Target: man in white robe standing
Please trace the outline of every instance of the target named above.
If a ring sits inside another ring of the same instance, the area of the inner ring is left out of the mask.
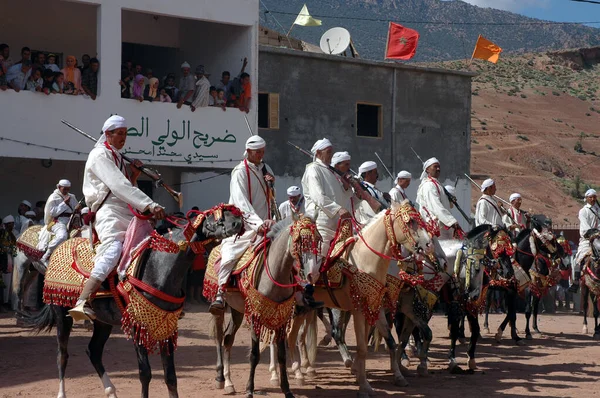
[[[279,208],[279,212],[283,220],[284,219],[291,216],[305,213],[305,200],[302,194],[301,188],[297,186],[290,186],[287,190],[288,200],[280,204]]]
[[[404,200],[409,199],[405,191],[410,185],[412,176],[408,171],[402,170],[397,174],[396,184],[389,192],[392,201],[394,201],[401,204]]]
[[[588,189],[585,194],[585,201],[586,203],[579,212],[578,216],[580,224],[580,239],[577,252],[575,257],[574,276],[574,285],[578,285],[581,274],[582,263],[586,256],[591,253],[591,247],[589,241],[584,235],[591,229],[600,229],[600,207],[597,201],[597,192],[593,189]]]
[[[484,224],[488,224],[494,226],[499,226],[503,227],[504,223],[502,219],[503,214],[494,196],[496,192],[496,186],[493,179],[486,179],[481,186],[482,195],[478,201],[476,206],[475,219],[475,225],[479,226]]]
[[[27,222],[25,215],[26,212],[32,210],[32,205],[28,200],[23,200],[18,207],[18,214],[14,218],[14,225],[13,232],[14,236],[18,239],[20,235],[21,231],[22,225]]]
[[[68,239],[67,225],[72,214],[80,209],[75,195],[70,193],[71,183],[69,180],[61,179],[56,186],[56,188],[51,195],[47,199],[44,211],[44,219],[45,225],[40,232],[39,237],[38,250],[45,251],[45,253],[40,260],[47,268],[50,257],[53,252],[60,244]]]
[[[528,221],[526,213],[520,209],[522,204],[522,196],[518,193],[512,193],[509,198],[509,202],[511,203],[511,207],[507,211],[502,218],[505,225],[515,236],[521,231],[527,227]]]
[[[419,206],[421,215],[427,223],[436,223],[441,231],[444,227],[453,229],[453,236],[456,237],[462,235],[462,230],[457,220],[450,212],[450,202],[446,194],[442,185],[438,180],[441,173],[440,161],[434,157],[427,160],[423,165],[423,172],[421,175],[421,183],[418,189],[416,201]]]
[[[102,128],[102,135],[88,156],[84,171],[83,192],[86,202],[89,206],[92,220],[92,227],[96,232],[100,242],[94,258],[94,266],[75,307],[68,312],[76,320],[94,320],[95,314],[90,304],[91,295],[97,291],[101,284],[116,266],[121,255],[128,225],[134,216],[127,205],[141,212],[150,211],[155,219],[163,219],[165,215],[164,208],[155,202],[135,185],[141,172],[139,168],[142,164],[136,160],[129,169],[119,151],[124,147],[127,137],[127,124],[123,117],[115,115],[107,119]]]

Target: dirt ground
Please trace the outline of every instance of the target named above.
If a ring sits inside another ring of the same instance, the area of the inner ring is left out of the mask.
[[[600,390],[600,371],[597,366],[600,359],[600,345],[589,336],[581,335],[582,318],[573,314],[559,313],[555,315],[541,315],[539,324],[543,334],[520,348],[506,338],[501,345],[495,343],[491,335],[483,333],[483,339],[478,346],[477,357],[479,369],[472,375],[451,375],[446,371],[447,363],[446,356],[448,344],[445,316],[435,315],[432,321],[434,336],[431,352],[430,377],[416,377],[414,360],[411,366],[412,375],[407,378],[410,386],[402,388],[393,386],[388,357],[385,352],[369,353],[367,364],[369,380],[379,396],[434,397],[441,396],[481,397],[492,396],[515,397],[527,396],[546,397],[589,397],[598,395]],[[28,330],[15,326],[15,321],[10,314],[0,314],[0,397],[55,397],[58,391],[56,360],[55,334],[31,335]],[[223,390],[216,390],[214,381],[216,356],[212,341],[207,336],[208,313],[205,305],[194,305],[180,323],[179,347],[175,353],[180,397],[224,397]],[[292,389],[297,397],[351,397],[356,395],[357,388],[349,371],[344,368],[337,350],[334,346],[320,348],[318,359],[318,376],[301,387],[291,380]],[[71,335],[69,365],[67,371],[66,391],[70,398],[104,397],[100,382],[84,351],[91,335],[82,327],[77,327]],[[137,365],[133,347],[117,329],[107,344],[104,355],[104,362],[120,397],[140,396]],[[243,393],[248,373],[247,353],[249,345],[249,331],[243,326],[237,336],[233,359],[232,376],[239,395]],[[268,354],[264,352],[257,373],[256,384],[259,396],[282,396],[278,388],[269,385]],[[162,370],[159,357],[154,355],[151,359],[155,377],[151,384],[151,396],[166,397],[167,391],[162,380]],[[461,366],[466,364],[466,346],[458,346],[457,353]],[[501,315],[490,315],[490,329],[495,330],[501,320]],[[518,314],[518,325],[522,333],[524,327],[524,315]],[[354,338],[349,327],[348,340],[353,346]],[[324,334],[320,324],[319,339]]]

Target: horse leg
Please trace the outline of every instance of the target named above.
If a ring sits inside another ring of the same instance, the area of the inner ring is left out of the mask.
[[[599,312],[598,307],[598,297],[594,295],[592,295],[593,299],[592,301],[593,305],[593,313],[595,325],[593,339],[596,340],[600,340],[600,329],[598,323]]]
[[[367,333],[370,328],[362,312],[356,310],[352,312],[354,320],[354,326],[356,338],[357,348],[356,360],[353,366],[356,372],[356,379],[359,386],[358,398],[366,398],[374,392],[367,379],[366,374],[367,339]]]
[[[489,334],[490,332],[488,319],[491,306],[492,294],[492,289],[488,289],[486,293],[486,298],[485,313],[484,324],[483,326],[484,332]]]
[[[210,326],[210,334],[214,340],[217,352],[217,363],[216,370],[217,374],[215,380],[217,389],[223,389],[225,382],[224,372],[223,349],[224,330],[223,329],[225,316],[223,313],[218,315],[212,315]]]
[[[458,340],[460,344],[462,344],[466,343],[465,330],[465,317],[464,315],[460,317],[459,325],[459,329]]]
[[[460,318],[462,317],[461,310],[458,303],[452,302],[449,309],[448,314],[448,320],[450,324],[450,336],[449,365],[449,369],[453,374],[458,373],[462,373],[463,371],[459,366],[456,361],[456,342],[458,338],[459,332],[459,328]]]
[[[526,337],[524,337],[528,340],[532,340],[532,335],[530,329],[530,320],[532,312],[532,307],[533,295],[531,292],[527,292],[525,297],[526,305],[525,312],[526,322],[525,333]]]
[[[523,345],[523,341],[518,335],[516,326],[517,312],[517,291],[511,289],[506,291],[505,296],[505,301],[507,312],[507,316],[505,322],[507,318],[511,329],[511,337],[517,345]]]
[[[394,325],[398,337],[398,341],[397,358],[399,361],[400,370],[406,375],[408,372],[408,366],[410,365],[410,361],[405,351],[408,344],[409,334],[403,339],[405,327],[407,330],[409,326],[407,323],[411,323],[410,327],[412,328],[412,324],[405,315],[405,314],[400,311],[399,305],[398,305],[394,319]]]
[[[253,325],[251,325],[252,331],[251,336],[252,342],[251,349],[249,357],[250,363],[250,369],[248,381],[246,387],[246,398],[253,398],[254,394],[254,383],[255,371],[258,364],[260,360],[260,342],[259,338],[254,331]],[[283,350],[284,354],[285,356],[285,350]]]
[[[326,333],[318,344],[320,346],[327,346],[331,343],[332,337],[332,325],[330,321],[327,317],[324,316],[324,312],[323,308],[316,309],[318,318],[321,320],[325,328],[326,332]]]
[[[471,335],[467,351],[468,355],[468,366],[469,370],[473,371],[477,368],[475,358],[475,354],[477,342],[479,337],[480,331],[479,321],[477,315],[474,316],[467,312],[467,318],[471,331]]]
[[[401,372],[398,363],[397,356],[397,345],[394,339],[390,328],[387,320],[384,313],[386,311],[382,308],[380,311],[380,316],[376,324],[376,326],[380,333],[383,337],[386,343],[388,350],[390,358],[390,364],[391,370],[394,376],[394,384],[403,387],[408,385],[408,384]]]
[[[53,306],[52,309],[55,313],[56,320],[57,338],[58,345],[57,362],[59,373],[59,390],[57,398],[66,398],[65,385],[65,374],[69,356],[67,348],[69,339],[73,324],[73,320],[71,317],[67,317],[67,311],[65,308]]]
[[[542,334],[539,330],[537,322],[538,318],[539,302],[540,304],[541,299],[536,296],[534,296],[532,302],[533,300],[533,316],[532,327],[535,332],[539,334]]]
[[[271,374],[270,384],[275,387],[280,385],[280,380],[277,367],[277,347],[274,342],[271,342],[269,346],[270,356],[270,360],[269,371]],[[295,351],[294,346],[290,346],[290,356],[292,358],[291,352]]]
[[[294,398],[294,396],[290,390],[287,372],[286,357],[286,345],[285,338],[281,338],[277,343],[277,357],[279,365],[280,376],[281,382],[280,384],[281,390],[284,394],[285,398]]]
[[[169,398],[177,398],[179,397],[177,389],[177,379],[175,367],[174,356],[175,347],[172,341],[169,341],[166,347],[161,348],[161,359],[163,367],[165,384],[166,383],[169,394]]]
[[[117,398],[115,387],[111,381],[103,365],[102,360],[103,352],[105,344],[109,338],[112,331],[112,325],[105,324],[98,321],[94,321],[93,334],[91,339],[88,345],[87,354],[99,377],[101,378],[105,394],[109,398]],[[142,383],[142,396],[147,398],[148,394],[147,386],[149,385],[144,386],[144,381],[142,377],[141,366],[140,364],[140,380]],[[150,381],[149,379],[147,385]]]
[[[231,379],[231,371],[230,367],[231,363],[231,352],[234,342],[236,334],[243,321],[243,314],[231,308],[231,317],[228,325],[225,331],[224,340],[224,345],[223,366],[224,364],[223,374],[225,382],[225,394],[231,395],[236,393],[234,385]]]
[[[343,311],[336,309],[331,309],[332,321],[332,335],[341,355],[343,361],[346,368],[351,368],[353,364],[353,360],[348,348],[345,342],[345,334],[349,321],[351,314],[350,312]]]
[[[296,360],[297,346],[299,330],[301,326],[305,321],[306,315],[298,315],[292,321],[292,325],[287,337],[290,360],[297,384],[301,386],[304,385],[305,378],[300,369],[300,364],[298,360]],[[271,361],[270,365],[271,379],[270,381],[272,386],[276,386],[280,385],[280,379],[277,373],[276,356],[276,347],[272,343],[271,348]]]
[[[588,331],[587,321],[588,303],[588,296],[589,290],[588,290],[586,285],[582,283],[581,288],[581,301],[583,316],[583,326],[582,333],[587,335]]]
[[[317,376],[314,366],[315,364],[318,344],[317,343],[317,315],[316,310],[308,313],[302,329],[302,338],[299,343],[299,347],[301,358],[301,368],[306,370],[307,376],[313,378]]]

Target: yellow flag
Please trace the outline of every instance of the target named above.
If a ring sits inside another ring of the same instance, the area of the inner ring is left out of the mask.
[[[304,4],[304,5],[294,22],[295,25],[306,26],[320,26],[322,23],[322,21],[318,19],[313,18],[309,13],[306,4]]]
[[[479,35],[472,57],[473,58],[482,59],[493,63],[497,63],[502,49],[498,46],[492,42],[483,37],[484,36]]]

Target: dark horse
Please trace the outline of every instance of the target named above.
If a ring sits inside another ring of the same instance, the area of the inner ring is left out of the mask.
[[[581,300],[583,312],[583,331],[586,335],[588,331],[587,324],[587,317],[589,304],[588,297],[590,298],[593,306],[593,313],[595,325],[593,339],[600,340],[600,327],[598,323],[598,319],[600,312],[598,305],[598,298],[600,295],[600,238],[600,230],[596,229],[591,229],[586,232],[584,237],[590,241],[590,245],[592,249],[591,253],[584,261],[584,266],[582,269]]]
[[[148,249],[139,265],[139,280],[167,295],[180,298],[184,296],[183,281],[192,264],[194,255],[189,247],[176,253],[161,252]],[[92,304],[97,317],[93,322],[93,334],[88,347],[87,353],[103,384],[105,395],[109,398],[116,398],[116,391],[102,363],[102,357],[104,346],[110,335],[113,327],[121,324],[121,313],[114,298],[95,299]],[[64,380],[68,357],[67,347],[74,320],[67,315],[69,308],[53,305],[46,305],[36,317],[31,320],[34,332],[49,331],[56,326],[57,330],[58,353],[57,358],[60,384],[58,398],[65,398],[65,384]],[[202,242],[211,238],[220,239],[237,234],[243,229],[243,219],[240,211],[232,205],[221,205],[206,212],[204,220],[197,228],[191,242]],[[173,351],[175,346],[170,340],[161,350],[161,357],[170,398],[178,397],[176,376]],[[147,349],[140,345],[135,344],[139,368],[139,377],[142,384],[142,397],[148,397],[151,372]],[[142,292],[145,298],[162,310],[173,311],[179,309],[182,305],[164,301],[152,295]],[[172,229],[172,235],[167,235],[174,242],[186,241],[182,228]]]
[[[558,242],[552,231],[552,221],[544,215],[532,215],[532,229],[525,229],[518,234],[516,238],[517,250],[515,254],[515,260],[531,278],[531,283],[525,294],[526,306],[525,314],[526,318],[526,339],[532,339],[529,323],[533,312],[533,318],[532,327],[535,332],[540,333],[537,322],[538,310],[540,300],[552,283],[553,272],[564,267],[562,260],[564,256],[564,249]]]

